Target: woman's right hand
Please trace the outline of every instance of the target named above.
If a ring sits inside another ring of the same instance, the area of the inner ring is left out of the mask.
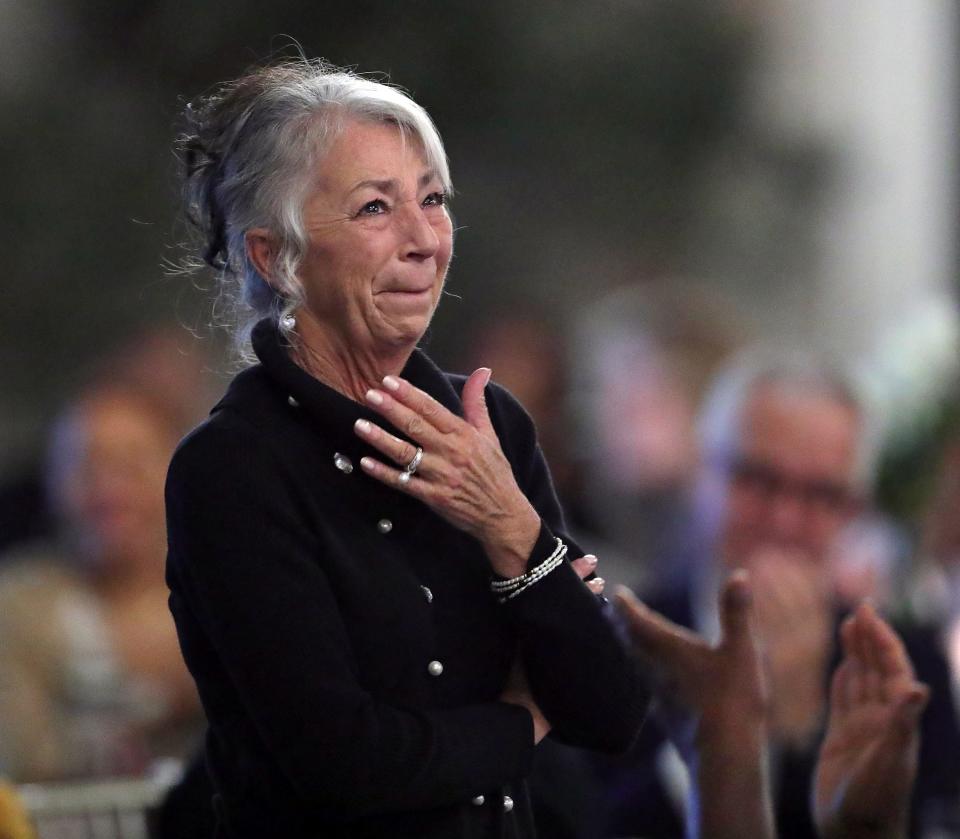
[[[410,437],[418,446],[405,442],[379,426],[362,419],[355,424],[355,433],[383,454],[393,465],[368,457],[361,458],[361,467],[375,479],[417,498],[452,525],[476,538],[484,547],[495,573],[507,579],[522,575],[541,527],[540,516],[520,489],[489,417],[484,392],[490,376],[489,368],[479,368],[467,380],[462,389],[463,418],[457,416],[431,396],[405,380],[391,375],[383,378],[383,389],[371,389],[366,395],[368,406]],[[415,475],[404,469],[416,456],[419,460]]]

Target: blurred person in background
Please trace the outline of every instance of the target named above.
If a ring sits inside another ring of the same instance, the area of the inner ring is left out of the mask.
[[[811,780],[827,707],[827,682],[839,656],[836,634],[843,607],[838,600],[830,557],[836,539],[868,502],[871,477],[871,426],[864,405],[844,378],[816,362],[773,362],[737,364],[718,380],[704,411],[697,504],[703,526],[712,536],[712,547],[681,575],[670,576],[647,587],[643,597],[649,605],[679,623],[716,637],[718,615],[712,605],[719,584],[733,569],[744,568],[750,572],[759,635],[770,692],[769,736],[777,826],[782,837],[814,837],[809,811]],[[680,836],[689,791],[681,760],[655,726],[646,726],[635,751],[633,768],[611,775],[609,789],[612,811],[608,835]],[[960,781],[960,739],[947,685],[946,665],[929,635],[914,627],[904,630],[904,640],[920,679],[931,687],[931,704],[923,720],[920,770],[912,807],[913,833],[936,826],[940,809],[955,803]],[[677,747],[689,759],[689,743],[678,742]]]
[[[106,371],[79,392],[56,423],[49,446],[46,481],[56,529],[53,541],[17,547],[0,572],[0,773],[16,781],[44,781],[142,773],[156,757],[186,757],[199,741],[202,718],[197,694],[179,653],[174,627],[167,608],[162,568],[166,549],[163,491],[167,463],[184,425],[175,401],[156,398],[125,363]]]
[[[918,554],[920,562],[915,579],[911,581],[911,610],[918,620],[933,619],[940,627],[940,639],[946,652],[950,667],[954,701],[960,704],[960,443],[955,438],[955,431],[954,438],[948,444],[940,462],[933,494],[922,517]]]
[[[739,343],[735,336],[743,331],[722,300],[698,287],[677,281],[625,286],[607,295],[585,310],[574,331],[574,375],[569,397],[575,424],[572,448],[580,476],[578,505],[585,528],[614,547],[604,551],[604,578],[609,582],[641,587],[645,581],[684,571],[694,555],[701,552],[704,535],[693,510],[692,493],[697,464],[696,411],[708,381]]]
[[[852,609],[865,600],[869,600],[886,614],[899,616],[902,612],[903,591],[909,577],[910,541],[903,523],[892,517],[875,511],[866,510],[840,532],[828,552],[827,563],[833,592],[839,609]]]
[[[537,428],[539,444],[550,467],[555,487],[569,527],[576,533],[583,529],[583,515],[580,509],[581,475],[572,438],[569,415],[563,408],[567,403],[569,346],[562,331],[556,328],[557,316],[540,310],[534,305],[525,305],[483,320],[474,328],[463,356],[462,369],[473,369],[482,364],[493,369],[497,380],[523,404]]]
[[[199,342],[190,338],[180,325],[154,324],[136,332],[95,364],[89,379],[122,379],[161,404],[179,428],[185,431],[201,420],[212,397],[212,381],[206,352]],[[41,456],[35,456],[0,481],[0,562],[17,554],[12,548],[19,544],[49,540],[56,532],[57,522],[52,515]]]
[[[748,572],[737,568],[722,584],[717,603],[719,633],[714,644],[647,608],[622,586],[615,596],[637,656],[646,664],[663,714],[684,728],[687,740],[697,745],[692,765],[696,794],[692,799],[685,836],[715,839],[772,839],[779,834],[775,826],[770,790],[768,729],[772,699],[766,677]],[[929,687],[918,681],[901,639],[868,603],[863,603],[843,621],[839,633],[843,656],[831,679],[825,734],[817,755],[810,808],[819,839],[906,839],[909,829],[910,799],[918,768],[919,722],[930,695]],[[644,830],[646,837],[662,834]]]

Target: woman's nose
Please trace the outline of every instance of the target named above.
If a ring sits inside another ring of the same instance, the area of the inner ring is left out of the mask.
[[[440,241],[438,234],[420,206],[412,202],[408,206],[404,215],[406,239],[404,243],[403,256],[409,259],[428,259],[436,253],[439,247]]]

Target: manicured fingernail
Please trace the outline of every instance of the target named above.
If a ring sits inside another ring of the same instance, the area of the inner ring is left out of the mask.
[[[360,432],[366,434],[370,432],[371,428],[371,424],[367,420],[363,419],[357,419],[355,422],[355,428]]]
[[[382,381],[384,386],[388,389],[393,391],[397,391],[400,387],[400,383],[398,379],[393,376],[387,375],[389,376],[384,377]]]
[[[590,582],[597,587],[603,587],[605,584],[605,580],[601,577],[597,576]]]
[[[361,467],[366,470],[371,472],[375,471],[376,465],[374,459],[369,457],[362,457],[360,461]]]
[[[593,566],[597,564],[598,560],[596,556],[591,554],[588,554],[583,557],[589,565]]]
[[[484,368],[485,372],[484,387],[486,387],[490,380],[492,376],[492,370],[489,368]]]
[[[383,395],[378,391],[373,389],[369,389],[366,394],[366,399],[370,402],[375,405],[379,405],[383,403]]]

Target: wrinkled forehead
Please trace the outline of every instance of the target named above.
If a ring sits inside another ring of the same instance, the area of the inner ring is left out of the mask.
[[[442,142],[435,132],[426,137],[421,135],[421,129],[388,115],[375,115],[359,114],[342,107],[334,107],[314,115],[306,126],[313,136],[313,164],[320,163],[338,146],[343,144],[345,137],[349,138],[358,134],[377,134],[394,138],[400,148],[411,153],[436,172],[441,179],[449,179],[449,174]],[[445,188],[450,185],[444,180]]]
[[[383,185],[402,176],[412,176],[419,185],[442,179],[441,174],[429,159],[423,144],[417,135],[391,121],[351,119],[344,123],[312,162],[311,186],[321,189],[339,190],[353,188],[359,183],[367,181]]]

